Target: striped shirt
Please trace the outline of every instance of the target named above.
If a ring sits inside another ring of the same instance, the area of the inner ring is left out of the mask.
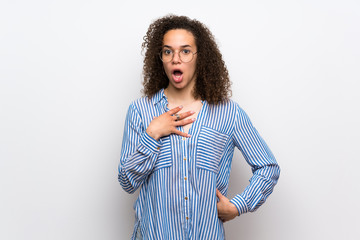
[[[190,239],[204,240],[225,239],[223,223],[218,217],[216,189],[226,196],[228,187],[232,160],[235,146],[240,150],[253,172],[250,183],[243,192],[230,200],[238,209],[239,215],[256,210],[262,204],[271,193],[279,177],[280,169],[271,151],[253,126],[245,112],[234,102],[230,100],[214,106],[204,101],[196,120],[188,131],[191,137],[187,138],[174,134],[160,138],[158,142],[146,133],[147,128],[154,116],[158,116],[169,110],[167,106],[168,102],[163,89],[150,98],[145,97],[138,99],[131,104],[128,111],[125,124],[119,168],[118,180],[125,191],[132,194],[140,187],[140,193],[134,205],[135,213],[135,225],[132,240],[139,234],[144,239],[185,240]],[[183,132],[183,126],[178,128]]]

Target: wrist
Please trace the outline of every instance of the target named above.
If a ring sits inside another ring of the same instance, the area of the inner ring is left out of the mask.
[[[234,216],[239,216],[239,213],[237,208],[234,204],[230,202],[231,208],[231,214]]]
[[[161,138],[160,137],[159,135],[154,133],[151,129],[148,128],[146,131],[147,134],[151,137],[157,141]]]
[[[241,195],[238,195],[236,196],[232,199],[229,201],[234,204],[234,205],[237,209],[238,211],[238,215],[246,214],[244,213],[248,212],[248,209],[247,204],[245,200]]]

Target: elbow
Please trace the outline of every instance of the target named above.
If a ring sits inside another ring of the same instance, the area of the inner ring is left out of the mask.
[[[259,177],[269,184],[273,186],[275,186],[277,183],[280,176],[280,168],[278,164],[276,163],[271,163],[269,164],[263,165],[263,166],[253,170],[254,175],[258,176]]]
[[[277,183],[280,176],[280,168],[278,164],[277,163],[273,164],[267,165],[265,172],[266,172],[265,176],[269,179],[273,186],[275,186]]]
[[[129,193],[130,194],[134,193],[136,189],[135,189],[131,183],[131,182],[122,164],[120,163],[118,167],[118,181],[125,192]]]
[[[130,194],[134,193],[136,190],[137,189],[133,187],[133,186],[128,179],[121,174],[118,174],[118,180],[120,184],[124,191]]]
[[[276,164],[273,166],[274,170],[273,168],[273,173],[272,178],[275,184],[276,184],[280,176],[280,172],[281,172],[280,168],[278,164]]]

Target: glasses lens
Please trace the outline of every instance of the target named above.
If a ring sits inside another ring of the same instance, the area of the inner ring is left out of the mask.
[[[168,49],[163,49],[165,50],[161,50],[160,55],[161,60],[164,62],[169,62],[171,61],[173,57],[173,53],[172,51]]]
[[[181,51],[180,53],[180,57],[181,61],[185,62],[189,62],[191,61],[193,57],[193,53],[189,50],[185,50],[187,51]]]

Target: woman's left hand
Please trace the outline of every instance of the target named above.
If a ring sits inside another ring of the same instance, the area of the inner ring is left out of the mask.
[[[223,195],[221,193],[217,188],[216,190],[216,195],[219,199],[219,202],[218,200],[217,205],[218,217],[224,222],[234,219],[235,217],[239,215],[238,211],[235,205],[229,201],[229,199]]]

